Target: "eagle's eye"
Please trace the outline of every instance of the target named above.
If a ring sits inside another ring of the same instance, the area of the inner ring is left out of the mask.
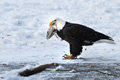
[[[54,21],[56,21],[55,19]]]

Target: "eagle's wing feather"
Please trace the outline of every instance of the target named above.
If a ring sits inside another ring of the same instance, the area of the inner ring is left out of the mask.
[[[76,24],[72,25],[70,27],[66,27],[63,32],[65,33],[65,35],[76,40],[78,40],[82,42],[84,45],[84,42],[88,42],[93,43],[99,40],[104,39],[108,40],[112,40],[112,38],[106,35],[96,31],[92,29],[82,25]]]

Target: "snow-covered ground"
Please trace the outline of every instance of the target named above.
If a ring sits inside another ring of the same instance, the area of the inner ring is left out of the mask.
[[[7,0],[1,0],[0,3],[0,64],[7,64],[5,65],[14,64],[27,64],[31,63],[36,64],[42,64],[55,62],[58,63],[100,63],[115,63],[120,62],[120,30],[119,32],[120,26],[120,0],[58,0]],[[96,44],[92,46],[86,47],[85,46],[82,53],[79,57],[82,59],[74,60],[62,60],[62,56],[65,54],[69,54],[69,45],[67,42],[63,41],[62,42],[60,38],[53,37],[49,40],[46,40],[46,32],[49,26],[48,27],[50,20],[55,17],[58,17],[63,19],[64,20],[75,23],[83,24],[98,31],[106,34],[110,36],[114,39],[116,43],[115,45],[105,44]],[[3,74],[2,75],[6,74],[5,73],[11,75],[9,76],[4,76],[9,80],[33,80],[33,78],[26,79],[19,77],[16,74],[15,76],[14,75],[16,71],[12,70],[11,72],[6,72]],[[38,74],[38,79],[40,79],[39,75]],[[13,79],[11,76],[14,76]]]

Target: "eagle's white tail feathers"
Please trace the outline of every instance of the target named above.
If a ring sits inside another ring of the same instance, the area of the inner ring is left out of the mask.
[[[117,44],[112,40],[110,40],[102,39],[95,42],[96,43],[104,43],[113,44]]]

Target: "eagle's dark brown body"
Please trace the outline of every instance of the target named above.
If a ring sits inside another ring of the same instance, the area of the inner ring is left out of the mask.
[[[101,39],[112,40],[112,38],[106,35],[96,31],[83,25],[70,23],[68,22],[66,22],[66,23],[62,30],[58,31],[57,32],[58,36],[63,40],[67,41],[70,45],[70,51],[73,56],[75,56],[79,55],[82,51],[82,46],[88,46],[94,44],[94,42],[101,40]]]

